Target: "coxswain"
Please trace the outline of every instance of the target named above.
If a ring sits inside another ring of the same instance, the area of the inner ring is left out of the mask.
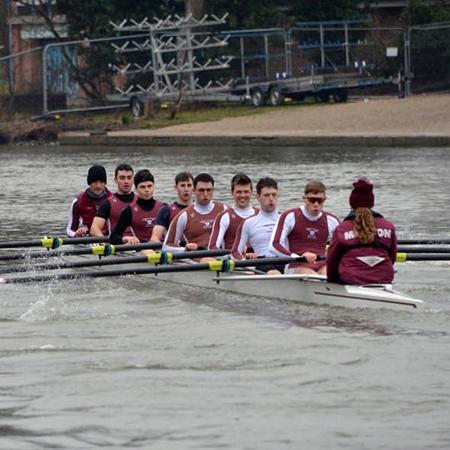
[[[258,213],[244,220],[238,228],[235,240],[232,247],[232,257],[235,259],[252,259],[264,257],[274,257],[269,248],[272,233],[279,217],[279,213],[277,208],[278,196],[278,187],[277,182],[272,178],[266,177],[260,179],[256,185],[257,199],[260,205],[260,209]],[[278,274],[283,273],[284,265],[272,265],[260,266],[258,270],[271,274]]]
[[[175,191],[177,196],[176,200],[172,203],[161,207],[156,218],[156,222],[152,232],[151,241],[154,242],[162,242],[170,224],[174,218],[179,212],[192,204],[193,186],[193,175],[188,172],[179,172],[175,178]]]
[[[227,207],[221,202],[213,200],[214,184],[214,180],[212,176],[206,173],[201,173],[194,178],[194,193],[197,201],[192,205],[181,211],[174,219],[170,225],[164,242],[163,249],[174,252],[185,250],[179,245],[182,240],[186,241],[185,249],[193,251],[202,248],[207,248],[210,238],[213,223],[218,214],[223,211]],[[205,262],[203,258],[200,262]]]
[[[106,199],[111,197],[112,193],[106,188],[107,176],[105,168],[100,165],[94,165],[88,169],[87,180],[88,188],[79,194],[72,202],[69,212],[69,218],[66,232],[69,237],[80,237],[88,235],[91,226],[95,216],[100,206]],[[101,230],[104,235],[108,233],[107,226]]]
[[[154,183],[154,178],[150,171],[146,169],[142,169],[137,172],[134,177],[134,184],[138,198],[134,203],[125,207],[121,213],[116,224],[111,233],[110,240],[111,244],[136,244],[149,241],[151,236],[158,212],[164,204],[160,201],[153,198],[155,186]],[[125,230],[131,228],[132,236],[124,235]]]
[[[379,283],[383,284],[392,282],[394,277],[394,264],[396,259],[397,245],[395,226],[380,214],[372,210],[374,203],[373,185],[367,178],[359,178],[353,185],[353,189],[350,195],[349,200],[352,211],[335,230],[332,241],[327,254],[327,279],[331,282],[359,285]]]
[[[339,224],[339,219],[334,215],[322,209],[326,198],[326,189],[324,184],[319,181],[311,180],[305,186],[302,199],[304,203],[301,207],[297,207],[286,210],[280,216],[272,237],[271,250],[277,256],[305,257],[306,262],[289,264],[284,273],[326,274],[326,265],[325,260],[318,260],[319,256],[325,256],[327,242],[331,242],[334,231]]]
[[[117,192],[113,194],[110,198],[105,200],[100,206],[94,219],[89,233],[93,236],[102,236],[105,225],[108,226],[109,232],[114,228],[121,213],[124,208],[132,204],[136,201],[137,197],[132,191],[133,185],[133,170],[131,166],[127,164],[121,164],[116,167],[114,181],[117,186]],[[125,231],[125,235],[132,235],[131,230],[129,229]]]
[[[213,250],[220,249],[231,249],[239,226],[245,219],[256,214],[259,211],[250,204],[253,190],[251,179],[246,174],[239,173],[232,178],[231,185],[231,191],[234,201],[234,206],[220,213],[215,219],[209,243],[209,249]]]

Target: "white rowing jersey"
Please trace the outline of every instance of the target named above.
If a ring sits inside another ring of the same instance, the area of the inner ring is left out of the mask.
[[[252,247],[254,252],[259,257],[273,257],[274,255],[270,252],[269,247],[272,233],[278,220],[279,214],[278,210],[268,213],[261,210],[259,213],[246,219],[239,228],[233,245],[232,256],[237,259],[240,259],[244,257],[246,247]]]

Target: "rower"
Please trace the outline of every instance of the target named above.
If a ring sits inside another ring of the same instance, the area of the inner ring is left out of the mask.
[[[238,228],[235,240],[232,249],[232,257],[235,259],[254,259],[260,257],[274,257],[269,248],[270,244],[271,235],[279,217],[279,213],[277,208],[278,196],[278,187],[277,182],[272,178],[266,177],[260,179],[256,185],[257,199],[260,205],[260,211],[256,214],[244,220]],[[257,269],[266,272],[270,275],[283,273],[284,265],[262,266]],[[250,247],[254,250],[250,252],[245,251]]]
[[[111,197],[112,193],[106,188],[107,176],[105,168],[100,165],[93,165],[88,169],[87,180],[88,188],[84,191],[78,194],[72,203],[69,212],[69,219],[66,232],[69,237],[79,237],[86,236],[89,232],[91,226],[95,216],[100,206],[106,199]],[[102,234],[107,234],[107,227],[102,228]]]
[[[304,204],[299,208],[292,208],[282,213],[272,236],[271,251],[278,256],[305,257],[306,262],[290,264],[285,271],[287,273],[326,274],[326,265],[325,260],[317,261],[318,256],[325,255],[326,246],[331,240],[334,231],[339,224],[339,219],[331,213],[323,210],[323,206],[326,199],[326,188],[322,182],[313,180],[305,184],[303,200]]]
[[[154,242],[162,242],[170,224],[174,218],[179,212],[192,204],[193,184],[194,179],[191,173],[187,172],[179,172],[175,178],[175,190],[177,194],[177,199],[172,203],[168,205],[166,204],[161,207],[156,218],[156,222],[152,232],[151,241]]]
[[[245,174],[239,173],[232,178],[231,185],[231,191],[234,201],[234,206],[220,213],[215,219],[209,243],[209,249],[213,250],[222,249],[231,249],[239,226],[246,218],[252,216],[258,212],[250,203],[253,189],[251,179]]]
[[[196,197],[196,203],[189,206],[178,214],[171,223],[163,245],[163,250],[167,250],[175,252],[185,250],[179,246],[182,239],[187,241],[185,249],[193,251],[203,247],[206,248],[210,238],[213,223],[218,214],[227,207],[221,202],[213,200],[214,184],[214,180],[212,176],[206,173],[201,173],[194,178],[194,193]],[[203,257],[199,262],[205,262]]]
[[[110,240],[111,244],[136,244],[149,241],[152,234],[153,227],[156,221],[156,217],[159,211],[164,204],[160,201],[153,198],[154,190],[154,176],[146,169],[142,169],[137,172],[134,177],[134,183],[137,194],[137,198],[136,202],[125,207],[121,213],[116,224],[111,233]],[[133,232],[131,236],[124,236],[124,232],[128,227]]]
[[[111,231],[114,228],[121,213],[125,207],[134,203],[137,198],[132,191],[133,183],[133,170],[131,166],[127,164],[121,164],[116,167],[114,181],[117,186],[117,192],[110,198],[104,201],[99,208],[91,226],[90,233],[93,236],[104,236],[102,231],[106,224]],[[131,230],[127,229],[125,234],[132,235]]]
[[[372,210],[374,203],[373,185],[365,178],[360,178],[353,185],[353,189],[350,195],[349,200],[352,211],[336,229],[334,233],[332,242],[327,252],[327,281],[359,285],[379,283],[392,283],[394,275],[393,265],[396,260],[397,244],[396,234],[394,225],[380,214]]]

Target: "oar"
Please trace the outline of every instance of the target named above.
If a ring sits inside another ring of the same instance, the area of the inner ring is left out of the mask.
[[[49,249],[54,249],[58,248],[63,245],[87,244],[94,243],[106,242],[110,239],[106,236],[97,237],[92,236],[90,237],[69,238],[55,237],[44,237],[40,239],[24,240],[4,242],[0,242],[0,249],[18,248],[31,247],[43,247]]]
[[[448,246],[415,246],[413,247],[405,245],[399,245],[397,248],[397,252],[414,253],[450,253],[450,247]]]
[[[444,244],[450,244],[450,238],[424,238],[414,239],[410,238],[412,239],[398,239],[398,245],[423,245]]]
[[[77,255],[86,255],[91,254],[101,256],[107,256],[124,251],[128,251],[150,249],[159,249],[162,247],[162,243],[156,242],[147,242],[143,243],[130,245],[125,244],[121,245],[112,245],[108,244],[102,245],[96,245],[92,247],[86,248],[63,249],[52,251],[29,253],[18,253],[7,255],[0,255],[0,261],[24,260],[42,258]]]
[[[279,264],[286,264],[305,261],[305,257],[283,257],[279,258],[269,258],[237,261],[229,260],[216,260],[203,264],[193,264],[165,265],[154,267],[135,267],[127,269],[116,269],[100,271],[68,273],[47,274],[43,275],[12,278],[0,278],[0,284],[12,284],[32,282],[36,282],[82,278],[112,277],[123,275],[154,274],[210,270],[216,272],[227,272],[239,267],[258,267],[266,265]]]
[[[399,263],[409,261],[450,261],[450,253],[444,254],[427,254],[429,253],[421,254],[398,253],[395,261]]]
[[[63,269],[113,265],[137,263],[162,264],[169,263],[175,260],[185,259],[190,258],[190,259],[206,257],[212,257],[223,256],[229,254],[231,250],[206,250],[202,251],[190,251],[177,253],[159,252],[144,256],[113,257],[111,258],[69,262],[64,261],[50,264],[37,265],[30,267],[24,265],[11,268],[0,268],[0,274],[15,272],[37,271]]]

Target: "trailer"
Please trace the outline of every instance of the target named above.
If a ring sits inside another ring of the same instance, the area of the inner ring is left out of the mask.
[[[331,99],[338,103],[346,102],[348,98],[350,90],[362,89],[376,86],[393,81],[391,79],[381,78],[376,78],[362,73],[350,72],[339,72],[324,74],[316,74],[313,72],[307,76],[281,78],[252,83],[247,80],[245,83],[237,84],[231,89],[230,93],[241,98],[244,97],[252,106],[257,107],[264,105],[279,106],[283,104],[285,99],[290,99],[296,101],[303,101],[307,96],[312,97],[318,102],[327,102]]]

